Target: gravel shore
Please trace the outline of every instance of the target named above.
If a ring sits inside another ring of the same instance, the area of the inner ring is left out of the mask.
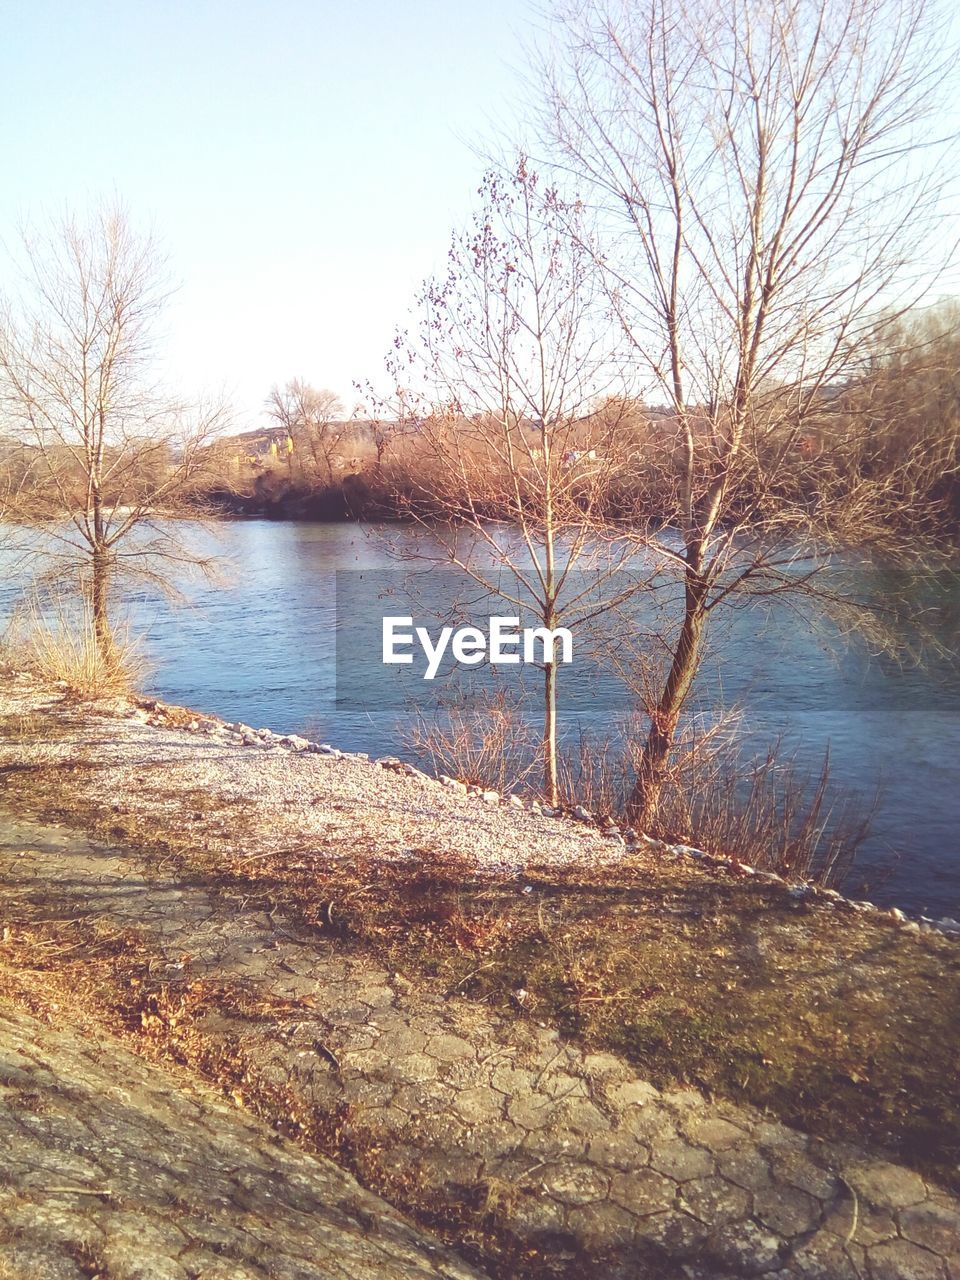
[[[385,858],[462,860],[501,873],[527,864],[596,865],[621,859],[626,851],[622,838],[605,835],[595,827],[537,813],[490,792],[467,793],[460,783],[446,785],[399,761],[379,764],[357,756],[271,735],[161,704],[112,699],[71,714],[60,691],[45,691],[24,674],[9,676],[0,690],[0,717],[21,718],[24,732],[0,742],[0,762],[15,760],[46,764],[74,760],[79,753],[95,756],[97,767],[84,782],[84,799],[100,803],[119,803],[135,793],[139,807],[169,821],[173,810],[180,810],[183,823],[196,822],[206,843],[240,842],[259,853],[308,847],[314,842],[337,848],[346,856],[357,850]],[[30,733],[29,716],[57,705],[70,735],[43,739]],[[204,799],[216,802],[220,817],[212,825],[204,822]],[[232,809],[243,819],[232,825],[222,814]]]

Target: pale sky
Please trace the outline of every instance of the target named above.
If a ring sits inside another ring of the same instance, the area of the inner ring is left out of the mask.
[[[272,0],[36,0],[4,6],[4,38],[0,49],[1,239],[15,246],[21,222],[119,197],[136,226],[158,233],[180,288],[168,311],[168,379],[183,393],[224,390],[238,411],[238,428],[254,425],[271,384],[296,376],[335,390],[350,406],[353,380],[379,376],[388,344],[423,277],[443,264],[451,230],[468,217],[483,168],[480,149],[516,118],[523,95],[518,82],[533,13],[526,0],[486,0],[481,6],[441,0]]]
[[[0,242],[16,247],[21,223],[119,198],[136,226],[155,232],[168,251],[172,277],[181,285],[168,311],[166,378],[177,394],[224,393],[237,409],[236,429],[255,426],[271,385],[296,376],[337,391],[349,409],[356,399],[353,381],[381,377],[385,353],[423,278],[443,265],[451,231],[469,218],[487,155],[520,133],[526,59],[523,44],[535,41],[537,0],[361,0],[83,0],[6,1],[0,60]],[[956,132],[960,112],[954,112],[944,127]]]

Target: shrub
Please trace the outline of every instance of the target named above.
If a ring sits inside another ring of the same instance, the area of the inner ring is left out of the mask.
[[[123,695],[140,686],[147,675],[148,667],[138,644],[124,632],[115,632],[106,652],[98,642],[91,610],[85,603],[69,608],[62,601],[48,602],[43,609],[35,600],[28,613],[20,619],[10,645],[11,650],[24,658],[28,666],[45,682],[65,684],[68,694],[84,700]]]

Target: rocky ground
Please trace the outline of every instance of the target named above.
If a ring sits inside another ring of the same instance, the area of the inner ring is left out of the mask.
[[[0,700],[7,737],[0,750],[10,798],[25,801],[19,778],[39,775],[50,793],[83,777],[74,815],[103,831],[112,812],[168,838],[169,856],[84,838],[67,826],[8,819],[0,848],[4,879],[5,998],[42,1019],[80,1021],[87,1032],[107,1025],[142,1055],[189,1065],[308,1148],[328,1152],[487,1271],[500,1276],[819,1277],[823,1280],[956,1280],[960,1275],[960,1204],[918,1160],[909,1168],[869,1144],[806,1133],[741,1100],[649,1078],[628,1058],[561,1033],[550,1019],[524,1013],[526,991],[515,991],[516,1012],[465,994],[473,974],[452,986],[398,970],[390,956],[347,945],[331,924],[349,905],[328,899],[313,926],[283,895],[281,884],[246,901],[209,871],[228,851],[232,864],[303,858],[306,840],[336,856],[366,856],[372,848],[401,868],[442,851],[477,866],[599,864],[623,857],[623,850],[599,831],[463,796],[428,780],[296,748],[256,746],[212,728],[149,724],[156,712],[67,716],[56,698],[11,680]],[[891,938],[892,928],[855,919],[857,962],[867,982],[919,956],[936,977],[951,974],[950,941],[941,937]],[[13,1222],[20,1233],[40,1233],[49,1201],[28,1194]],[[74,1251],[84,1216],[95,1239],[107,1212],[100,1197],[74,1211]],[[252,1274],[325,1275],[323,1222],[318,1221],[315,1270],[284,1272],[252,1259]],[[79,1124],[105,1080],[90,1074],[73,1092]],[[37,1024],[12,1013],[3,1034],[39,1046]],[[83,1044],[69,1034],[63,1048],[70,1071],[86,1072]],[[93,1191],[110,1173],[91,1165],[70,1175]],[[197,856],[188,860],[173,835],[187,825]],[[365,1259],[344,1255],[344,1274],[364,1275]],[[946,1007],[940,1037],[955,1034],[956,1009]],[[223,1275],[196,1265],[170,1275]],[[62,1145],[54,1127],[36,1141]],[[332,1190],[323,1201],[332,1214],[341,1202]],[[816,938],[820,917],[801,926]],[[685,866],[679,876],[714,874]],[[40,1057],[59,1050],[44,1040]]]
[[[320,1276],[332,1280],[479,1280],[481,1273],[456,1258],[326,1158],[311,1156],[195,1081],[147,1064],[107,1036],[82,1035],[70,1027],[52,1028],[5,1001],[0,1004],[0,1132],[3,1172],[0,1188],[0,1276],[12,1280],[234,1280],[314,1280]]]

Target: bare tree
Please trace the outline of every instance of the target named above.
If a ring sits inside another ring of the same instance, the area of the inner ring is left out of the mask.
[[[295,467],[306,481],[325,480],[328,485],[335,484],[334,467],[340,446],[350,432],[351,424],[344,420],[345,414],[343,404],[333,391],[316,389],[299,378],[287,382],[283,388],[273,386],[267,401],[267,412],[287,433],[291,446],[288,458],[292,471]]]
[[[191,411],[161,395],[153,379],[154,328],[166,296],[161,259],[152,240],[136,236],[122,211],[103,209],[85,224],[69,216],[38,239],[25,238],[26,258],[22,291],[4,303],[0,324],[0,393],[6,430],[18,441],[28,469],[10,500],[9,519],[42,531],[42,545],[57,572],[79,565],[101,652],[111,648],[110,591],[119,578],[131,575],[166,583],[171,565],[194,561],[169,518],[183,514],[185,500],[202,478],[210,437],[223,421],[222,408]]]
[[[428,282],[420,301],[417,327],[397,338],[389,369],[397,389],[392,409],[416,458],[404,495],[408,512],[427,529],[425,554],[456,567],[487,593],[551,632],[562,625],[574,631],[623,601],[638,588],[635,577],[625,572],[635,549],[612,528],[605,511],[609,495],[629,461],[622,448],[618,413],[593,414],[592,406],[616,381],[618,369],[612,350],[609,309],[597,283],[592,251],[565,233],[580,212],[538,181],[522,158],[511,176],[488,173],[481,188],[482,203],[471,230],[453,238],[445,277]],[[550,804],[557,804],[557,663],[546,655],[543,664],[543,791]]]
[[[960,508],[960,308],[954,300],[945,300],[898,317],[861,354],[861,373],[848,381],[835,405],[857,446],[845,455],[846,470],[837,480],[849,489],[859,485],[862,477],[890,476],[900,516],[908,531],[934,538],[955,534]]]
[[[382,480],[385,460],[389,451],[399,442],[404,439],[405,433],[403,424],[394,419],[384,419],[375,416],[367,421],[367,426],[374,449],[375,454],[374,475],[378,481]]]
[[[822,552],[852,545],[899,551],[893,505],[897,488],[889,475],[860,475],[853,489],[834,486],[835,460],[856,446],[835,413],[835,391],[855,374],[863,347],[919,294],[923,253],[931,248],[941,151],[930,143],[929,116],[950,65],[923,0],[783,0],[758,6],[746,0],[584,0],[564,7],[559,17],[561,51],[545,67],[544,133],[557,164],[573,176],[609,234],[603,266],[642,387],[669,408],[677,439],[676,465],[665,474],[657,513],[679,532],[679,547],[662,538],[682,583],[680,619],[655,699],[630,807],[635,821],[652,824],[679,721],[700,663],[707,620],[715,607],[745,593],[811,589]]]
[[[0,525],[4,526],[2,532],[4,545],[10,541],[14,529],[9,522],[14,520],[23,500],[22,495],[31,485],[35,460],[33,453],[18,441],[7,438],[0,438]]]

